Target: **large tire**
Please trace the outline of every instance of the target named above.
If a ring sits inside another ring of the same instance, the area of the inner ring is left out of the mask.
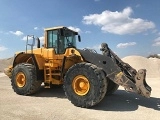
[[[111,95],[112,94],[118,89],[119,85],[108,79],[108,83],[106,95]]]
[[[106,93],[107,87],[107,81],[104,73],[101,69],[96,66],[92,64],[83,62],[84,63],[78,63],[72,66],[67,72],[64,78],[64,88],[65,94],[67,97],[71,102],[73,104],[76,106],[80,107],[84,107],[86,108],[91,107],[99,103],[104,97]]]
[[[25,63],[21,63],[21,64],[16,65],[13,70],[12,73],[12,75],[11,84],[14,91],[15,92],[20,95],[28,95],[33,94],[39,90],[41,86],[42,81],[41,83],[41,81],[37,81],[36,70],[34,65]]]

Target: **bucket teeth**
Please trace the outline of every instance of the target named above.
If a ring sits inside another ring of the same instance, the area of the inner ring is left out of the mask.
[[[4,73],[10,78],[12,77],[12,67],[9,67],[4,69]]]
[[[136,85],[137,89],[137,93],[142,95],[143,96],[147,97],[148,99],[150,97],[151,91],[151,87],[147,84],[145,79],[146,77],[146,70],[145,69],[142,69],[138,70],[138,71],[135,77]]]

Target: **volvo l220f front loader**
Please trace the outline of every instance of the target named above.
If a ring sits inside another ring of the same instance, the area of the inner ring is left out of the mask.
[[[145,79],[146,75],[146,70],[142,69],[137,71],[128,64],[123,62],[116,54],[112,52],[106,43],[102,43],[101,48],[102,54],[95,53],[96,51],[89,49],[85,49],[81,50],[76,47],[76,39],[81,40],[80,35],[76,32],[67,28],[68,27],[57,27],[45,29],[45,36],[44,43],[43,47],[40,47],[40,42],[39,38],[32,36],[27,36],[26,50],[23,52],[16,53],[14,59],[12,66],[8,67],[5,72],[11,79],[11,84],[13,89],[17,94],[22,95],[28,95],[33,94],[38,91],[43,83],[45,88],[50,88],[51,85],[63,85],[64,91],[67,97],[75,106],[84,107],[88,108],[97,104],[103,99],[105,95],[111,94],[117,90],[119,86],[123,86],[126,91],[133,92],[149,98],[151,93],[151,87],[148,86]],[[29,37],[33,37],[33,42],[29,41]],[[33,47],[37,40],[37,48]],[[30,48],[28,51],[28,46]]]

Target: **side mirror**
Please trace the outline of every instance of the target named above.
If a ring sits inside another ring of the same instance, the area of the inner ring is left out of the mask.
[[[78,37],[78,41],[81,42],[81,38],[79,34]]]
[[[37,42],[37,48],[40,48],[40,40],[37,36],[37,40],[36,38]]]

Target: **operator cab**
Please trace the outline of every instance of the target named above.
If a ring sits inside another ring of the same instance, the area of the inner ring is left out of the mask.
[[[58,54],[64,54],[67,47],[68,48],[76,48],[76,39],[77,37],[75,36],[78,36],[78,40],[80,41],[80,35],[79,37],[78,32],[76,32],[67,28],[68,27],[63,27],[64,26],[60,27],[57,27],[45,29],[45,43],[46,43],[45,47],[48,48],[53,48],[55,49],[55,53]]]

